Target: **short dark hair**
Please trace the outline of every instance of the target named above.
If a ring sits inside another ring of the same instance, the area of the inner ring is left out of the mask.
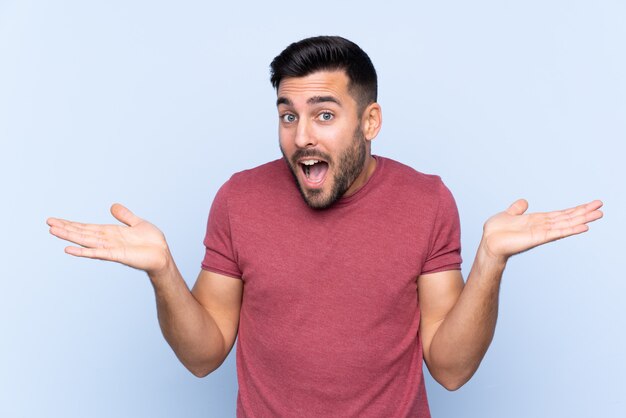
[[[274,59],[270,65],[272,86],[278,89],[282,79],[286,77],[303,77],[318,71],[329,70],[344,70],[349,80],[349,88],[359,107],[359,112],[363,111],[366,106],[377,101],[377,77],[375,69],[368,55],[356,44],[344,38],[337,36],[318,36],[304,39],[291,44],[278,55]]]

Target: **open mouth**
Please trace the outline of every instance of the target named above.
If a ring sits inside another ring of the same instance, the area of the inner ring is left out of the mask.
[[[299,161],[300,167],[301,167],[307,182],[312,185],[320,185],[324,180],[326,176],[329,167],[327,162],[317,159],[310,158],[308,159],[303,159]]]

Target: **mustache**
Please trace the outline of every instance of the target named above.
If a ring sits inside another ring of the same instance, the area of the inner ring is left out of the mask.
[[[323,160],[329,164],[332,160],[331,156],[327,154],[317,150],[313,149],[300,149],[295,151],[291,158],[292,162],[296,164],[298,160],[305,158],[311,158]]]

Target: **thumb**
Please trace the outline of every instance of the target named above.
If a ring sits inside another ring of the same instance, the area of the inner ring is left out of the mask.
[[[512,215],[522,215],[528,208],[528,202],[524,199],[520,199],[516,201],[505,211],[509,214]]]
[[[129,226],[134,226],[142,221],[142,219],[133,214],[131,211],[124,206],[118,203],[116,203],[111,206],[110,210],[112,215],[118,220],[123,223]]]

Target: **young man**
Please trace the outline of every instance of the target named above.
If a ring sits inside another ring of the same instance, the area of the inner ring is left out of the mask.
[[[89,225],[49,218],[50,233],[82,246],[66,248],[67,254],[114,261],[147,271],[155,290],[159,321],[165,337],[183,364],[198,377],[219,368],[239,335],[237,355],[239,385],[238,416],[340,416],[379,417],[430,416],[421,368],[424,359],[434,379],[453,391],[472,377],[492,340],[496,321],[500,280],[508,257],[533,247],[588,230],[587,223],[602,217],[599,200],[563,211],[524,215],[528,204],[521,199],[486,222],[483,236],[466,285],[460,273],[459,219],[453,197],[438,177],[420,173],[393,160],[371,155],[371,143],[381,128],[382,112],[376,101],[377,77],[370,59],[356,44],[339,37],[314,37],[292,44],[272,61],[272,83],[277,90],[280,146],[284,158],[235,175],[219,190],[211,208],[205,241],[206,253],[196,284],[190,292],[175,265],[162,232],[117,203],[110,210],[125,226]]]

